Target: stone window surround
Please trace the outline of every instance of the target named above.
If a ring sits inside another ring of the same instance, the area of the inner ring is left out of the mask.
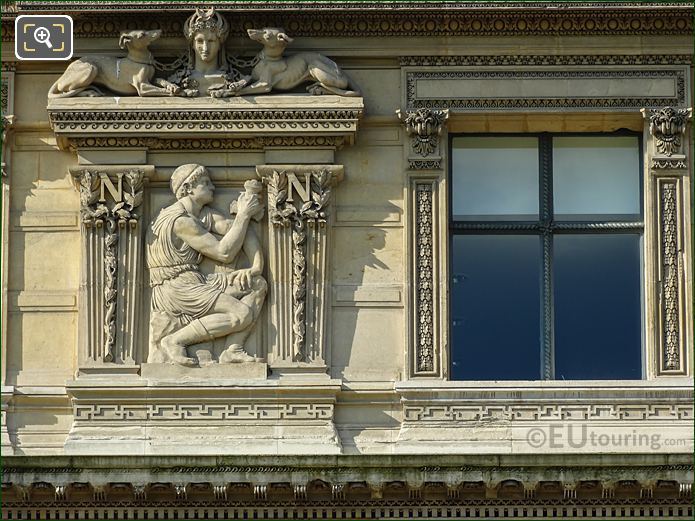
[[[448,133],[528,133],[544,131],[551,132],[608,132],[625,129],[643,132],[644,257],[645,261],[643,278],[644,304],[645,383],[663,383],[665,379],[682,380],[676,376],[692,376],[692,360],[687,353],[693,337],[691,320],[692,284],[688,279],[692,271],[690,236],[690,202],[687,196],[690,192],[688,162],[685,157],[679,170],[671,169],[667,179],[676,183],[677,213],[682,229],[680,236],[680,275],[685,277],[679,298],[682,303],[680,323],[682,365],[677,371],[662,370],[660,352],[663,348],[657,328],[660,314],[665,312],[658,304],[659,298],[654,287],[657,267],[659,226],[665,226],[657,220],[661,205],[656,199],[656,190],[664,168],[678,166],[653,160],[656,150],[649,128],[649,110],[639,112],[632,110],[609,113],[603,111],[578,113],[565,110],[560,112],[527,114],[492,112],[468,114],[447,112],[447,118],[438,131],[439,147],[428,154],[415,154],[415,137],[410,147],[405,147],[405,163],[409,165],[408,181],[409,195],[407,201],[412,229],[408,241],[410,286],[417,285],[423,256],[418,228],[422,226],[418,213],[423,187],[430,193],[430,200],[424,204],[431,205],[431,258],[425,261],[442,268],[432,273],[430,302],[432,333],[431,345],[433,364],[429,370],[419,370],[417,366],[418,319],[422,313],[415,289],[410,294],[410,332],[406,362],[410,379],[445,380],[447,389],[464,388],[472,382],[448,382],[448,289],[449,278],[448,231],[448,163]],[[514,382],[521,388],[533,388],[538,382]],[[562,381],[561,386],[568,387],[574,382]],[[497,386],[500,382],[488,382],[489,387]],[[686,377],[683,382],[693,382]],[[599,386],[606,381],[596,381]]]

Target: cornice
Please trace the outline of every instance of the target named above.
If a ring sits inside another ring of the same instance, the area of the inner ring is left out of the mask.
[[[467,2],[445,1],[436,2],[426,1],[374,1],[370,2],[354,1],[297,1],[277,2],[279,1],[220,0],[213,2],[207,2],[205,6],[238,11],[362,11],[368,10],[375,11],[478,11],[506,9],[533,10],[559,10],[576,9],[583,10],[604,9],[608,7],[612,9],[635,9],[692,8],[693,2],[555,2],[551,1],[527,2],[511,2],[495,1]],[[22,0],[15,2],[7,2],[15,5],[18,12],[33,11],[64,11],[68,10],[83,11],[155,11],[168,10],[182,12],[188,11],[200,6],[200,2],[180,2],[171,0],[133,1],[104,1],[97,0],[86,3],[82,0],[45,1]]]
[[[443,36],[592,35],[691,35],[693,30],[692,5],[676,3],[568,4],[562,9],[556,3],[529,4],[523,3],[507,4],[503,10],[499,5],[481,5],[476,3],[396,4],[371,4],[353,3],[300,5],[292,9],[293,3],[215,2],[221,12],[226,13],[232,36],[244,36],[247,27],[282,26],[295,36],[330,37]],[[70,13],[74,19],[74,36],[81,38],[116,38],[121,29],[142,26],[146,28],[161,28],[165,37],[179,37],[182,33],[182,25],[190,6],[171,2],[149,2],[86,4],[71,2],[21,2],[15,11],[3,12],[3,41],[13,41],[13,17],[22,13]],[[156,19],[147,18],[153,10],[158,12]]]
[[[134,147],[185,149],[261,149],[268,146],[340,146],[353,141],[363,110],[362,98],[350,98],[335,96],[283,95],[221,99],[205,98],[190,99],[172,98],[68,98],[50,100],[48,107],[49,121],[58,138],[71,141],[73,147]]]

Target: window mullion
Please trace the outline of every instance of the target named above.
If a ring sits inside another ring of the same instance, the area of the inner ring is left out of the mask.
[[[540,188],[539,192],[540,224],[542,243],[542,283],[541,293],[542,297],[541,308],[541,329],[542,333],[541,346],[541,370],[543,379],[554,379],[554,351],[552,265],[553,247],[553,204],[552,181],[552,138],[548,135],[542,135],[539,140],[540,168]]]

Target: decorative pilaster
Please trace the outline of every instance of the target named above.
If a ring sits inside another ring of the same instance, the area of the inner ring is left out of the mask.
[[[396,113],[405,126],[406,131],[410,137],[411,150],[408,159],[409,169],[438,169],[442,167],[442,155],[440,149],[440,138],[449,116],[449,110],[420,109],[403,114],[399,109]]]
[[[654,365],[654,375],[682,375],[688,372],[687,352],[692,340],[692,314],[690,310],[692,300],[689,261],[685,252],[690,251],[690,200],[687,129],[692,113],[692,109],[666,107],[658,110],[643,110],[647,127],[645,134],[647,158],[649,173],[644,183],[650,205],[647,222],[652,229],[646,231],[648,250],[652,252],[648,262],[654,263],[650,271],[654,285],[651,306],[655,352],[653,357]]]
[[[15,123],[14,108],[14,63],[3,63],[0,84],[1,90],[0,103],[2,151],[1,155],[0,176],[1,203],[0,258],[1,299],[0,306],[0,387],[1,391],[0,412],[0,445],[3,455],[12,455],[14,450],[10,438],[7,423],[7,415],[12,399],[14,391],[14,386],[6,386],[8,314],[8,283],[9,261],[10,179],[10,162],[13,128]]]
[[[270,287],[269,322],[274,332],[269,349],[269,362],[274,369],[300,368],[325,372],[328,362],[326,348],[329,336],[327,331],[328,315],[328,256],[331,215],[329,210],[332,188],[343,178],[343,167],[338,165],[259,165],[256,171],[267,187],[269,235],[269,283]]]
[[[145,175],[154,171],[152,166],[94,166],[79,166],[71,170],[79,190],[83,245],[83,260],[80,289],[80,333],[78,359],[80,374],[105,373],[135,373],[138,369],[138,318],[141,313],[139,279],[142,266],[142,226],[140,220],[144,191]]]
[[[446,260],[440,254],[438,247],[447,231],[439,226],[439,222],[446,222],[446,200],[441,198],[446,192],[446,174],[444,168],[446,153],[441,144],[449,116],[449,110],[420,109],[406,112],[396,111],[409,137],[405,159],[411,172],[410,181],[410,268],[411,292],[410,296],[411,326],[409,357],[409,371],[412,376],[439,377],[446,375],[446,351],[445,342],[447,325],[442,323],[440,309],[446,309],[446,292],[441,290],[441,283],[446,284],[448,270]]]

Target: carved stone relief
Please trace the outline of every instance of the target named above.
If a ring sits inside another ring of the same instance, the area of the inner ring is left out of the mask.
[[[267,187],[269,216],[271,299],[271,324],[277,331],[273,354],[275,365],[307,364],[322,367],[326,366],[327,320],[327,257],[329,233],[327,227],[330,217],[328,207],[330,203],[332,187],[342,179],[342,167],[333,165],[297,165],[277,166],[263,165],[257,167],[257,172]]]
[[[649,130],[654,139],[654,143],[656,147],[656,151],[655,155],[662,155],[670,158],[675,155],[685,155],[684,142],[684,137],[687,125],[692,115],[692,109],[678,109],[671,107],[666,107],[662,109],[651,111],[649,118]]]
[[[1,104],[0,109],[2,129],[2,146],[0,182],[2,208],[0,238],[1,291],[0,314],[0,347],[1,351],[0,362],[0,444],[3,454],[10,455],[14,453],[7,426],[7,411],[12,399],[13,387],[6,387],[8,320],[8,270],[9,252],[10,182],[10,161],[12,134],[15,121],[14,110],[14,70],[7,70],[4,62],[0,80],[1,94],[0,100]]]
[[[413,182],[414,205],[414,253],[415,257],[413,270],[414,318],[414,374],[432,375],[438,370],[436,362],[435,346],[436,316],[435,290],[436,284],[435,278],[434,227],[434,208],[436,193],[435,183],[431,180],[417,180]]]
[[[172,174],[170,184],[177,201],[161,210],[152,222],[147,234],[147,262],[151,292],[149,363],[168,362],[188,366],[261,361],[245,352],[244,344],[258,318],[266,293],[266,283],[261,274],[263,270],[263,254],[259,240],[249,222],[262,219],[263,211],[259,196],[262,184],[256,180],[246,181],[243,191],[230,207],[229,216],[211,207],[215,189],[205,167],[197,164],[188,164],[178,167]],[[216,354],[210,345],[193,355],[187,348],[226,336],[224,349]],[[199,264],[205,256],[219,264],[219,271],[205,275],[200,272]],[[243,254],[249,266],[239,265],[239,258]]]
[[[424,2],[417,4],[410,2],[390,3],[387,10],[381,2],[314,2],[315,11],[297,9],[297,3],[248,1],[234,3],[235,11],[230,20],[230,34],[239,36],[250,26],[263,24],[271,26],[281,23],[296,34],[306,37],[334,37],[337,33],[344,37],[365,38],[406,37],[445,37],[454,34],[473,37],[489,37],[579,35],[677,35],[690,36],[694,27],[688,3],[661,3],[655,8],[644,3],[624,3],[608,11],[606,4],[598,2],[565,3],[549,10],[545,2],[526,2],[507,5],[508,9],[484,8],[477,2],[434,3]],[[139,20],[156,10],[158,23],[164,32],[164,36],[174,38],[180,35],[181,21],[176,9],[183,8],[179,3],[146,1],[100,5],[96,1],[88,6],[80,5],[81,16],[75,19],[75,38],[87,38],[117,36],[117,28]],[[76,9],[73,2],[31,1],[21,3],[23,8],[36,12]],[[3,31],[3,41],[13,41],[14,26],[10,24]],[[220,8],[230,5],[220,1]]]
[[[143,195],[145,174],[153,168],[144,166],[120,167],[95,165],[70,169],[79,189],[83,244],[83,264],[81,288],[82,295],[81,332],[78,362],[81,372],[134,370],[138,361],[137,346],[137,335],[140,294],[137,282],[141,260],[141,228],[139,224]]]
[[[119,58],[106,55],[83,56],[69,65],[65,72],[49,89],[48,99],[78,96],[102,96],[106,94],[99,87],[116,96],[140,96],[151,97],[174,96],[188,97],[207,96],[218,98],[234,96],[266,94],[272,91],[289,91],[308,81],[314,82],[306,89],[313,95],[332,94],[342,96],[361,96],[360,92],[336,63],[321,54],[304,52],[285,57],[284,50],[293,40],[281,28],[248,29],[249,38],[263,44],[263,50],[253,59],[247,60],[226,56],[225,43],[229,33],[229,22],[213,7],[207,10],[197,9],[184,23],[183,32],[188,44],[187,52],[170,64],[163,64],[155,59],[149,49],[150,45],[161,36],[162,30],[136,30],[121,32],[118,45],[127,51],[127,56]],[[155,77],[158,72],[169,78]]]
[[[1,175],[5,178],[9,172],[9,159],[11,148],[7,145],[11,142],[11,137],[16,118],[14,114],[14,70],[5,70],[4,65],[0,81],[0,107],[2,140]]]
[[[253,66],[250,74],[244,77],[240,83],[213,95],[217,97],[233,95],[265,94],[273,90],[288,91],[308,81],[314,82],[306,88],[313,95],[330,94],[345,96],[361,96],[360,91],[336,63],[321,54],[304,52],[285,57],[284,50],[293,40],[280,28],[267,27],[262,29],[249,29],[247,33],[251,39],[263,45],[263,50],[252,60]]]
[[[413,170],[432,170],[439,171],[424,177],[420,173],[410,179],[410,193],[412,208],[411,262],[412,298],[412,342],[409,351],[410,373],[414,376],[440,376],[442,370],[440,342],[440,329],[438,307],[439,256],[435,247],[439,230],[436,224],[438,189],[438,183],[443,173],[443,154],[441,148],[441,136],[445,132],[449,114],[448,110],[419,109],[414,111],[396,112],[410,138],[410,145],[407,150],[408,169]]]
[[[134,30],[121,33],[118,46],[128,51],[127,57],[119,58],[103,55],[85,56],[71,63],[63,74],[50,88],[48,94],[48,99],[85,95],[96,96],[105,95],[98,87],[104,87],[115,95],[164,96],[183,95],[189,94],[175,85],[162,79],[155,79],[154,60],[148,46],[161,36],[161,30]]]
[[[656,265],[655,271],[658,299],[656,309],[657,361],[656,374],[682,374],[687,372],[686,354],[688,350],[687,342],[689,325],[687,315],[688,303],[686,279],[687,266],[685,253],[687,240],[687,209],[689,205],[686,194],[689,184],[686,131],[692,114],[692,109],[665,107],[657,110],[643,110],[649,132],[649,142],[647,146],[651,171],[648,188],[652,193],[656,223],[655,237]]]
[[[407,134],[411,137],[411,146],[412,152],[408,160],[410,169],[441,169],[441,162],[440,139],[449,116],[449,110],[418,109],[417,111],[409,111],[404,114],[398,109],[396,113],[405,126]]]
[[[682,337],[680,329],[679,312],[682,288],[679,280],[680,262],[679,255],[681,251],[678,234],[679,230],[677,210],[678,202],[677,181],[661,181],[659,192],[661,219],[661,241],[660,248],[662,281],[663,370],[679,370],[681,366],[681,349]]]

